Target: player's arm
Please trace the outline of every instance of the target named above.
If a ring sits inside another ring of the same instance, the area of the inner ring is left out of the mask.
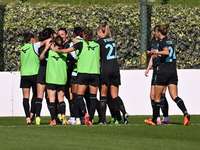
[[[45,59],[46,57],[45,58],[45,53],[46,53],[50,46],[50,41],[47,41],[45,48],[41,54],[39,58],[41,60]]]
[[[168,47],[166,47],[162,50],[164,51],[147,51],[148,54],[153,55],[169,55],[169,51]]]
[[[153,64],[153,58],[152,57],[154,56],[151,56],[148,66],[145,72],[145,76],[147,76],[148,78],[148,73]]]
[[[60,53],[67,53],[71,52],[75,50],[74,47],[70,47],[66,49],[58,49],[58,47],[56,47],[53,45],[52,44],[51,49],[54,51]]]
[[[50,38],[43,41],[40,41],[40,47],[44,46],[46,43],[51,41],[53,39]]]

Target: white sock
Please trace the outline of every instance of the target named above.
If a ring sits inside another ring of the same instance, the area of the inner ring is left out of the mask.
[[[157,121],[160,121],[160,117],[157,117]]]
[[[168,117],[163,117],[163,121],[168,121]]]

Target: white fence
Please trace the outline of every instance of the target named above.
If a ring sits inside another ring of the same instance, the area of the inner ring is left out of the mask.
[[[123,100],[128,113],[131,115],[151,115],[152,112],[149,95],[150,89],[152,71],[149,72],[149,77],[145,77],[144,74],[145,70],[121,70],[121,80],[122,84],[120,87],[119,95]],[[0,116],[25,116],[22,103],[22,90],[19,88],[20,84],[20,72],[0,72]],[[200,104],[200,70],[178,70],[179,84],[179,95],[184,101],[187,109],[190,114],[200,114],[200,108],[199,110]],[[169,103],[169,115],[181,115],[182,113],[177,106],[171,99],[167,91],[166,95]],[[43,103],[41,115],[44,116],[49,116],[49,113],[47,107],[45,99]],[[69,115],[68,102],[66,102],[67,106],[67,115]],[[109,111],[107,109],[107,115],[110,115]]]

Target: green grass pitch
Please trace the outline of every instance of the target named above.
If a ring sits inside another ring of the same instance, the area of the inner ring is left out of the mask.
[[[200,149],[200,115],[191,115],[191,122],[190,126],[183,126],[183,116],[170,116],[171,125],[165,125],[149,126],[144,124],[143,120],[151,117],[149,116],[130,116],[131,123],[128,125],[109,125],[77,126],[68,125],[64,126],[62,125],[50,126],[49,123],[50,117],[42,117],[42,123],[40,126],[32,125],[25,125],[25,117],[0,117],[0,150],[56,150],[67,149],[79,150],[90,149],[99,150],[97,149],[106,150],[117,150],[115,149],[124,150],[141,150],[145,149],[152,150],[160,149],[165,150],[196,150]],[[111,119],[107,116],[107,120]],[[97,118],[94,119],[97,121]]]

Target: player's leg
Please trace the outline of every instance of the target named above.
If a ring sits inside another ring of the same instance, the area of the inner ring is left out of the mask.
[[[30,113],[29,97],[30,95],[30,88],[22,88],[23,96],[23,105],[26,117],[26,124],[31,124]]]
[[[99,103],[100,110],[100,114],[101,118],[100,123],[104,123],[102,124],[106,123],[106,108],[107,100],[108,86],[107,87],[104,83],[104,85],[101,85],[101,89],[100,104]]]
[[[184,101],[179,97],[178,96],[178,90],[177,85],[173,84],[169,84],[168,87],[171,98],[173,99],[179,108],[180,108],[184,115],[184,125],[189,125],[190,123],[190,115],[189,115],[184,103]]]
[[[167,87],[165,87],[161,95],[161,108],[163,115],[163,119],[162,124],[169,124],[168,117],[168,110],[169,110],[168,106],[168,102],[165,95]]]

